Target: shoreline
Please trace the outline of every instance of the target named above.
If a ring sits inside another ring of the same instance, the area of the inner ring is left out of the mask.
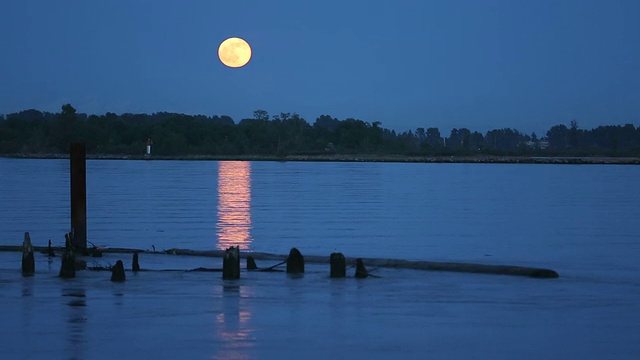
[[[140,155],[108,154],[86,154],[86,160],[132,160],[207,161],[271,161],[284,162],[288,161],[309,162],[380,162],[403,163],[456,163],[541,164],[612,165],[640,165],[640,157],[577,156],[498,156],[488,155],[466,156],[415,156],[393,155],[292,155],[281,157],[270,155],[246,155],[226,156],[204,155],[184,155],[170,156],[154,155],[150,156]],[[29,159],[69,159],[69,154],[38,154],[20,153],[18,154],[1,154],[0,158]]]

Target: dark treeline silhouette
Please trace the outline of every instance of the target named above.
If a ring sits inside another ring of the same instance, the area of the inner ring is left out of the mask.
[[[255,110],[253,118],[243,119],[237,123],[227,116],[188,115],[162,112],[150,114],[120,114],[88,115],[77,112],[70,104],[65,104],[60,113],[55,113],[27,110],[0,117],[0,154],[42,154],[67,153],[70,142],[85,142],[89,154],[144,154],[147,139],[153,139],[153,153],[161,155],[268,155],[273,156],[335,154],[426,155],[477,155],[604,156],[640,156],[640,128],[633,125],[600,126],[591,130],[579,129],[577,121],[571,121],[568,127],[562,124],[551,127],[544,136],[539,137],[534,133],[529,135],[510,128],[492,130],[484,134],[464,128],[454,129],[447,136],[434,127],[420,128],[399,133],[382,127],[380,122],[371,123],[351,118],[340,120],[327,115],[319,116],[312,125],[296,113],[282,113],[272,116],[263,110]]]

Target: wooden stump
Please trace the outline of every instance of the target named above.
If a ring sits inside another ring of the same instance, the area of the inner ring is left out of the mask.
[[[70,240],[69,234],[65,234],[65,249],[62,256],[62,260],[60,272],[58,277],[65,278],[73,278],[76,276],[75,261],[75,257],[72,248]]]
[[[346,275],[346,261],[344,255],[341,253],[332,253],[330,256],[330,278],[344,278]]]
[[[112,269],[111,281],[116,282],[124,282],[126,279],[124,267],[122,260],[118,260],[115,265]]]
[[[248,256],[246,259],[246,266],[247,270],[257,270],[258,268],[256,263],[253,257],[252,256]]]
[[[297,248],[292,248],[287,259],[287,263],[286,272],[294,274],[300,273],[304,273],[304,258],[300,252]]]
[[[237,247],[231,247],[227,249],[223,259],[223,280],[234,280],[240,278],[240,257],[239,246]]]
[[[358,258],[356,261],[356,269],[355,278],[365,278],[369,276],[369,275],[365,267],[361,258]]]
[[[26,275],[32,275],[35,271],[35,261],[33,251],[34,251],[33,247],[31,243],[30,237],[28,232],[25,232],[24,236],[22,252],[22,273]]]
[[[136,272],[139,271],[140,271],[139,260],[139,256],[137,252],[136,251],[133,255],[132,267],[132,271]]]

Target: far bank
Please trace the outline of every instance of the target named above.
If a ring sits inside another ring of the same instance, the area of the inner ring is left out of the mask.
[[[365,154],[361,155],[347,154],[305,155],[274,156],[264,155],[230,155],[226,156],[214,155],[175,155],[171,156],[159,155],[146,156],[142,155],[108,154],[87,154],[86,158],[92,160],[190,160],[222,161],[299,161],[322,162],[366,162],[431,163],[493,163],[516,164],[605,164],[640,165],[640,157],[606,157],[598,156],[570,157],[566,156],[558,157],[523,156],[491,156],[487,155],[469,156],[417,156],[395,155],[373,155]],[[64,159],[69,158],[69,154],[39,154],[20,153],[0,155],[0,157],[11,158],[40,159]]]

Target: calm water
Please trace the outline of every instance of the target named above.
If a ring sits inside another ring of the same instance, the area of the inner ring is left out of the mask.
[[[305,254],[325,255],[338,250],[349,256],[465,261],[550,267],[562,274],[559,280],[538,280],[496,276],[418,272],[380,268],[381,280],[331,282],[322,266],[311,267],[303,280],[269,275],[247,275],[236,288],[208,275],[180,275],[148,282],[162,275],[150,274],[127,280],[127,292],[91,272],[60,290],[56,263],[49,262],[44,274],[25,280],[14,271],[20,264],[8,254],[0,256],[1,301],[15,311],[3,312],[3,318],[22,324],[21,330],[2,331],[12,340],[9,353],[27,358],[20,345],[23,336],[38,331],[51,347],[73,358],[79,348],[66,346],[80,329],[86,337],[85,348],[101,347],[97,339],[114,337],[110,326],[136,327],[138,319],[154,326],[153,338],[128,333],[140,341],[135,349],[150,354],[261,358],[287,354],[286,349],[311,349],[317,358],[341,355],[343,350],[371,358],[407,357],[424,358],[425,353],[439,358],[594,358],[636,359],[640,356],[639,311],[640,289],[640,192],[637,188],[640,166],[612,166],[251,162],[87,161],[89,240],[98,245],[162,250],[171,248],[214,249],[236,244],[246,250],[285,254],[294,245]],[[69,226],[69,161],[0,159],[0,244],[20,244],[26,230],[36,245],[45,245],[48,238],[60,245]],[[34,315],[47,312],[55,302],[54,314],[70,313],[83,319],[62,333],[37,330]],[[65,292],[69,286],[79,287],[83,295],[80,308]],[[167,342],[175,343],[172,352],[159,352]],[[175,309],[173,303],[184,303],[186,308]],[[298,323],[302,316],[313,327]],[[143,266],[155,260],[143,257]],[[191,267],[212,265],[189,263]],[[172,332],[177,325],[182,335]]]
[[[88,239],[98,245],[162,250],[171,248],[222,249],[234,243],[250,251],[285,253],[294,245],[307,254],[326,255],[337,249],[349,256],[384,257],[429,260],[464,260],[496,262],[533,263],[557,266],[610,266],[612,262],[621,267],[635,267],[640,248],[640,192],[637,186],[640,175],[640,166],[584,166],[473,164],[437,164],[157,161],[87,161]],[[61,246],[69,226],[69,174],[67,160],[40,160],[0,159],[0,244],[21,244],[24,231],[29,231],[34,243],[44,245],[49,238]]]

